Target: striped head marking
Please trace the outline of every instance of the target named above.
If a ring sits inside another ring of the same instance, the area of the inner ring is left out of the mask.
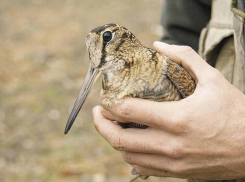
[[[135,46],[136,44],[140,44],[140,43],[130,31],[122,26],[121,26],[117,24],[105,24],[107,25],[100,26],[92,30],[88,35],[86,39],[86,44],[88,51],[90,60],[94,65],[94,67],[98,68],[102,71],[111,67],[116,64],[116,61],[118,56],[123,57],[122,53],[123,51],[121,50],[130,49],[129,46]],[[125,55],[129,53],[129,51],[125,51]]]

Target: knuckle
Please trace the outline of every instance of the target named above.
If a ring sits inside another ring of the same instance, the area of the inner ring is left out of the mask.
[[[207,76],[208,81],[209,83],[213,83],[213,84],[217,85],[217,80],[220,80],[224,78],[224,77],[221,73],[221,72],[214,68],[210,68],[212,69],[212,72],[211,70]]]
[[[181,52],[186,53],[191,53],[196,52],[189,46],[180,46],[181,48]]]
[[[121,154],[125,162],[130,163],[128,164],[133,164],[132,157],[128,152],[122,152],[122,154]]]
[[[109,140],[112,147],[116,150],[120,151],[124,149],[124,141],[122,140],[122,136],[118,133],[113,132],[111,135]]]
[[[174,133],[179,134],[183,134],[189,132],[190,128],[189,120],[192,118],[189,117],[190,115],[189,111],[184,111],[186,112],[179,113],[178,115],[172,116],[171,121],[172,119],[172,129]]]
[[[175,122],[174,125],[175,131],[173,131],[177,134],[183,134],[188,132],[190,127],[189,126],[188,122],[184,121],[177,121],[179,122]]]
[[[183,158],[184,154],[184,148],[182,147],[177,146],[173,147],[173,148],[169,150],[169,155],[171,158],[178,159]]]
[[[129,118],[130,114],[131,116],[132,111],[132,107],[127,101],[126,103],[126,99],[119,107],[119,115],[122,117]]]

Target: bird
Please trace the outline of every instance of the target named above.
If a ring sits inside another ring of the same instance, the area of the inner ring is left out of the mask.
[[[185,98],[191,95],[195,91],[196,85],[194,80],[188,72],[180,65],[176,63],[164,55],[150,48],[146,47],[126,28],[118,24],[113,23],[109,23],[93,29],[87,36],[85,41],[88,52],[89,60],[89,67],[81,89],[67,122],[64,133],[67,134],[75,120],[87,97],[93,85],[96,81],[98,77],[102,74],[102,105],[111,106],[115,106],[121,104],[126,96],[151,100],[159,102],[168,101],[177,101]],[[142,128],[147,128],[147,126],[136,123],[129,123],[125,128],[129,127]],[[130,181],[133,181],[139,177],[146,180],[147,176],[140,176],[134,168],[131,173],[137,176]]]

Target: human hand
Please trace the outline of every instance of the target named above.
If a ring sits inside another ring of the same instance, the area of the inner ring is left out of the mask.
[[[115,149],[121,151],[122,156],[125,161],[133,166],[141,175],[186,178],[192,178],[216,180],[225,179],[232,179],[245,177],[245,98],[242,92],[241,92],[233,86],[222,76],[220,72],[210,66],[197,54],[190,47],[182,46],[168,45],[163,43],[155,42],[154,48],[171,59],[184,67],[191,75],[195,79],[196,85],[196,90],[192,95],[180,101],[164,102],[156,102],[147,100],[132,98],[126,98],[122,104],[115,107],[97,106],[93,109],[94,123],[97,130]],[[123,128],[111,121],[128,122],[133,122],[143,124],[149,126],[147,129]]]

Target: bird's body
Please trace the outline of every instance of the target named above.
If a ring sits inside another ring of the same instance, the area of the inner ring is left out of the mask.
[[[90,60],[90,66],[82,88],[66,125],[65,134],[69,131],[91,88],[93,83],[102,72],[103,77],[102,84],[103,91],[102,98],[102,104],[111,106],[120,104],[126,96],[128,96],[158,101],[176,101],[191,95],[195,89],[195,83],[187,71],[182,67],[161,54],[152,49],[143,46],[140,42],[128,29],[116,24],[108,24],[94,29],[87,35],[86,42]]]
[[[124,60],[119,60],[122,68],[124,69],[114,70],[106,70],[102,72],[103,76],[102,84],[103,90],[103,96],[102,103],[106,105],[115,105],[120,104],[125,96],[129,96],[152,100],[157,101],[168,101],[179,100],[182,98],[180,93],[174,85],[169,79],[166,74],[166,69],[167,65],[166,58],[161,55],[155,51],[148,49],[144,47],[139,47],[140,50],[136,50],[136,55],[129,57]]]

